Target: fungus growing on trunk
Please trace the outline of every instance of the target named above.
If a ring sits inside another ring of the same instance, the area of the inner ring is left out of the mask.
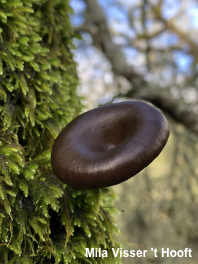
[[[125,102],[109,104],[89,111],[80,115],[67,125],[59,134],[53,145],[51,158],[52,168],[56,176],[63,182],[76,189],[86,189],[99,188],[111,186],[125,181],[139,172],[151,163],[160,153],[164,147],[169,137],[169,126],[167,120],[159,109],[147,103],[140,101],[125,101]]]

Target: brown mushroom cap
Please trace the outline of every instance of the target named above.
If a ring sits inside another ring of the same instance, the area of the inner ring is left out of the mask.
[[[159,109],[144,102],[140,101],[125,101],[125,102],[109,104],[92,110],[82,114],[76,118],[63,129],[55,141],[53,146],[51,160],[53,170],[56,176],[63,182],[76,189],[88,189],[105,187],[115,185],[125,181],[139,172],[151,163],[159,154],[164,147],[169,137],[169,126],[167,120]]]

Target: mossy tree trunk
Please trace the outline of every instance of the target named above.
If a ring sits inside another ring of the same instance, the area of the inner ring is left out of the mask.
[[[53,263],[117,263],[118,259],[112,257],[111,250],[108,258],[85,258],[85,249],[90,247],[108,249],[115,246],[112,237],[112,233],[115,228],[110,218],[110,204],[114,197],[113,193],[108,188],[86,191],[76,191],[59,182],[52,172],[50,162],[51,151],[54,140],[62,128],[80,112],[82,106],[76,93],[77,79],[76,68],[71,51],[73,47],[72,40],[73,35],[68,14],[71,11],[67,0],[0,0],[0,111],[1,115],[0,134],[0,263],[8,264]]]

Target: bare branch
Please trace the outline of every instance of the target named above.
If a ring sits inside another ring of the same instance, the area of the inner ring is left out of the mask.
[[[188,105],[184,104],[178,100],[174,100],[169,96],[161,94],[163,93],[155,92],[160,89],[151,89],[150,84],[145,80],[143,76],[135,72],[132,66],[128,65],[125,57],[120,47],[114,44],[107,24],[106,18],[103,11],[96,0],[83,0],[87,5],[88,16],[92,24],[96,26],[98,29],[97,33],[90,32],[93,39],[93,44],[101,49],[111,63],[114,74],[123,76],[131,83],[132,89],[127,95],[123,95],[123,97],[132,98],[141,98],[149,101],[161,109],[166,112],[176,121],[183,124],[190,130],[198,134],[198,119],[196,114],[188,108]],[[158,16],[160,13],[158,9]]]

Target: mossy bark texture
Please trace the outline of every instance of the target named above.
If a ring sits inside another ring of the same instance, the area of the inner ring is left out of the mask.
[[[1,120],[0,127],[0,263],[9,264],[58,263],[115,263],[119,262],[118,258],[113,258],[110,250],[108,258],[90,258],[85,256],[85,248],[93,248],[110,249],[115,246],[112,236],[115,227],[110,218],[111,212],[111,202],[114,198],[114,194],[108,188],[86,191],[76,191],[59,182],[52,172],[50,160],[52,145],[60,130],[81,111],[81,104],[76,92],[76,87],[78,82],[75,63],[71,51],[73,47],[72,40],[73,35],[68,14],[72,11],[67,0],[0,0],[0,116]]]

